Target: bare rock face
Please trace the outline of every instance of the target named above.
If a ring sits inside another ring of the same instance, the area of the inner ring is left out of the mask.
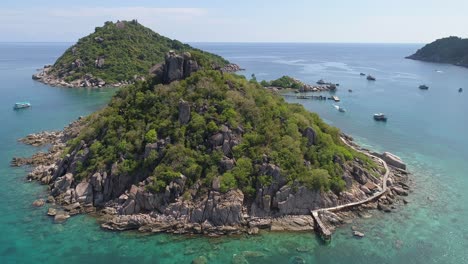
[[[312,210],[319,208],[329,207],[337,205],[338,197],[332,193],[324,193],[318,190],[311,190],[303,186],[298,187],[296,192],[290,186],[284,185],[278,192],[275,197],[273,204],[277,204],[277,207],[280,215],[297,214],[309,214],[311,209]]]
[[[54,196],[64,193],[69,189],[73,181],[73,174],[69,173],[68,173],[63,176],[58,178],[54,183],[54,186],[51,193]]]
[[[81,203],[92,203],[93,201],[93,186],[87,182],[81,182],[76,186],[75,191],[76,200]]]
[[[194,60],[193,61],[191,55],[189,52],[185,52],[183,55],[184,60],[183,71],[183,78],[185,78],[189,77],[192,73],[196,72],[199,68],[199,67],[198,63]]]
[[[203,223],[204,221],[208,221],[212,224],[216,226],[228,225],[232,225],[239,224],[242,218],[242,206],[244,197],[243,193],[239,190],[231,190],[225,194],[222,194],[214,191],[210,192],[210,194],[204,202],[198,206],[194,207],[191,215],[190,222],[197,223]]]
[[[356,165],[357,166],[354,166],[351,173],[354,179],[359,183],[363,185],[364,184],[366,184],[369,178],[369,174],[362,168]]]
[[[150,74],[154,75],[157,81],[166,84],[171,83],[171,82],[184,79],[191,75],[194,72],[198,71],[200,67],[196,61],[192,58],[190,53],[186,52],[184,54],[180,55],[173,51],[169,51],[165,57],[165,62],[162,64],[157,64],[153,66],[150,70]]]
[[[189,103],[183,100],[181,100],[180,99],[178,109],[179,107],[179,122],[182,124],[186,124],[190,121],[191,113],[191,108]]]
[[[163,82],[166,83],[170,83],[177,80],[181,80],[183,78],[184,74],[184,58],[174,52],[168,52],[170,53],[166,54],[165,60],[164,75]]]

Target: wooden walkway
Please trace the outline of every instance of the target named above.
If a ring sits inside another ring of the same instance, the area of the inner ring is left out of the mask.
[[[320,213],[326,211],[331,212],[335,212],[343,210],[348,209],[376,200],[386,193],[388,188],[387,185],[387,181],[390,171],[386,162],[379,157],[370,154],[357,149],[353,147],[345,140],[342,137],[341,139],[344,143],[350,147],[366,155],[379,161],[382,163],[386,171],[383,177],[382,184],[382,188],[380,192],[376,193],[372,196],[360,201],[355,202],[337,206],[333,207],[317,209],[315,210],[311,210],[311,214],[315,222],[316,230],[326,242],[331,241],[331,232],[323,223],[320,218]]]
[[[327,98],[326,96],[320,95],[298,95],[284,94],[280,94],[284,97],[289,98],[304,99],[308,99],[325,100],[330,99],[331,101],[331,97]]]

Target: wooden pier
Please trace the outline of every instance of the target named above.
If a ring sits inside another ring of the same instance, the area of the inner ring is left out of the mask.
[[[320,234],[321,237],[323,241],[327,243],[331,242],[332,234],[330,230],[325,226],[321,220],[317,210],[313,211],[311,211],[312,216],[314,221],[315,227],[314,227],[317,233]]]
[[[331,99],[331,97],[327,98],[326,96],[320,95],[296,95],[286,94],[282,94],[282,96],[288,98],[305,99],[323,100]]]

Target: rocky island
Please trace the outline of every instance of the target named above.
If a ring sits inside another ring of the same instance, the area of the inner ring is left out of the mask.
[[[426,45],[422,48],[418,50],[415,54],[407,57],[409,59],[424,61],[428,62],[445,63],[451,64],[459,66],[468,67],[468,39],[464,39],[457,37],[450,37],[439,39],[431,43]]]
[[[227,72],[233,72],[241,70],[238,65],[232,64],[219,56],[194,48],[189,45],[160,35],[138,23],[138,20],[127,21],[107,22],[101,27],[97,27],[93,33],[78,40],[78,42],[66,50],[64,54],[52,65],[46,65],[37,73],[32,75],[33,79],[53,86],[74,87],[103,87],[110,86],[117,87],[131,84],[136,81],[146,79],[154,67],[163,62],[165,54],[172,50],[179,53],[188,52],[196,59],[198,66],[221,69]]]
[[[33,165],[28,178],[49,186],[50,194],[47,199],[35,201],[35,206],[43,206],[45,200],[50,204],[48,215],[54,216],[56,222],[64,222],[71,214],[92,213],[98,216],[103,228],[111,230],[126,230],[135,229],[146,232],[194,233],[214,236],[228,234],[248,233],[255,234],[261,229],[276,230],[313,230],[317,228],[316,213],[328,228],[338,225],[348,218],[362,215],[370,208],[389,212],[405,202],[402,196],[408,195],[406,166],[399,158],[388,153],[380,155],[360,148],[348,137],[300,105],[290,104],[255,81],[248,81],[244,76],[228,73],[216,65],[222,58],[205,52],[169,51],[164,55],[164,62],[151,67],[151,76],[120,89],[105,108],[73,122],[62,131],[30,135],[20,141],[37,146],[49,144],[50,150],[27,159],[13,158],[12,166]]]
[[[273,91],[276,91],[286,89],[291,89],[297,92],[313,92],[332,91],[330,92],[336,91],[338,84],[326,83],[321,79],[317,84],[319,85],[313,85],[307,84],[295,78],[288,76],[283,76],[275,80],[269,81],[264,80],[260,82],[261,85]]]

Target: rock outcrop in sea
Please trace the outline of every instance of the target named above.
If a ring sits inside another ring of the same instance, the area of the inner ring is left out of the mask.
[[[97,172],[86,181],[75,179],[73,172],[76,165],[89,150],[84,144],[70,155],[61,158],[65,144],[64,140],[71,138],[76,135],[84,123],[78,119],[59,133],[45,133],[33,134],[21,140],[27,144],[33,144],[43,137],[41,141],[53,144],[46,157],[39,160],[42,164],[35,167],[28,175],[28,179],[33,179],[50,186],[50,195],[48,201],[61,206],[49,209],[48,214],[55,217],[55,222],[63,222],[71,215],[98,211],[103,228],[111,230],[125,230],[138,229],[143,232],[195,233],[213,236],[227,234],[245,233],[256,234],[260,228],[275,231],[297,231],[314,230],[314,221],[310,214],[311,210],[355,202],[372,196],[380,187],[380,180],[367,173],[357,164],[347,168],[344,177],[350,188],[338,195],[332,193],[309,189],[304,186],[288,186],[277,166],[265,163],[261,170],[275,179],[274,184],[260,188],[256,198],[251,204],[245,203],[243,193],[237,189],[231,190],[226,193],[219,192],[214,180],[212,191],[198,196],[197,200],[189,201],[183,200],[183,194],[186,189],[186,177],[181,175],[167,186],[164,192],[155,194],[146,189],[147,181],[131,184],[129,189],[125,188],[126,184],[114,171],[101,173]],[[408,195],[407,173],[401,168],[401,164],[395,163],[397,169],[392,169],[387,184],[390,188],[389,192],[374,203],[366,204],[360,207],[335,214],[329,213],[320,216],[331,228],[344,223],[343,219],[357,217],[364,214],[367,209],[379,209],[385,212],[392,211],[397,203],[406,204],[404,197]],[[187,190],[194,196],[200,191],[196,184]],[[33,203],[38,206],[43,206],[42,199]],[[392,155],[384,152],[383,157]],[[371,192],[367,186],[372,186]]]

